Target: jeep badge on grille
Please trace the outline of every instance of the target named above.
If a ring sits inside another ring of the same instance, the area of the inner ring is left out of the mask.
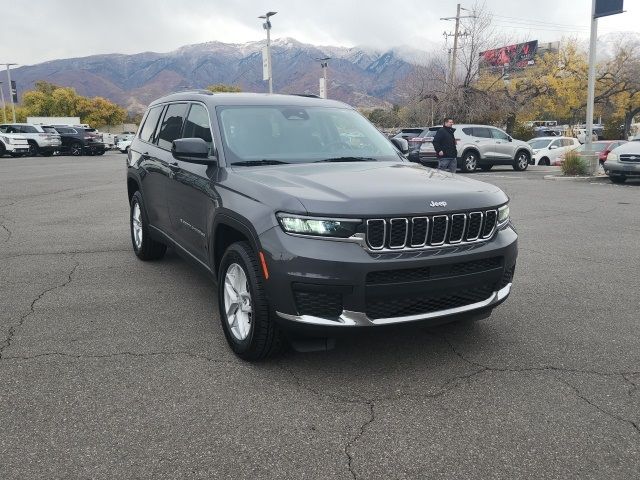
[[[447,202],[446,201],[434,202],[436,201],[431,201],[430,203],[430,207],[445,207],[447,206]]]

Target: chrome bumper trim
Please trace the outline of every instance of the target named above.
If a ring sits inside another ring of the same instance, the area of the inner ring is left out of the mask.
[[[365,313],[343,310],[342,314],[335,320],[307,315],[293,315],[277,312],[278,317],[288,320],[310,325],[337,327],[349,327],[366,326],[387,325],[413,321],[431,319],[468,312],[490,306],[501,301],[510,294],[512,283],[510,283],[501,289],[494,292],[490,297],[483,301],[459,307],[422,314],[406,316],[375,319],[370,319]]]

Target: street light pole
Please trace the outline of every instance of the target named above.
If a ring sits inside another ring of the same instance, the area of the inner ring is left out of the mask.
[[[276,14],[278,12],[267,12],[266,14],[258,17],[265,20],[263,27],[267,33],[267,61],[269,89],[269,94],[273,93],[272,63],[271,59],[270,38],[270,34],[271,26],[270,17]]]
[[[320,96],[325,99],[328,98],[328,84],[327,75],[328,65],[328,61],[332,57],[324,57],[315,59],[321,62],[320,63],[322,69],[323,75],[323,88],[320,89]]]
[[[597,26],[598,20],[596,16],[596,0],[592,0],[591,27],[589,53],[588,86],[588,93],[586,119],[585,146],[585,152],[592,153],[592,140],[595,90],[595,74],[597,35]],[[590,164],[590,170],[593,168]],[[590,173],[596,173],[595,171]]]
[[[3,118],[3,122],[7,123],[6,122],[6,107],[3,90],[2,86],[3,82],[0,81],[0,98],[2,102],[2,108]]]
[[[10,72],[10,66],[17,65],[16,63],[8,63],[4,65],[6,65],[8,81],[9,89],[9,94],[11,101],[12,109],[13,123],[16,123],[16,119],[15,106],[13,99],[13,92],[11,79]]]

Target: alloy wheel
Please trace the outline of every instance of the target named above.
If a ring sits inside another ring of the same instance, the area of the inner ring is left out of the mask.
[[[141,249],[143,240],[143,232],[140,205],[136,202],[133,207],[132,220],[131,218],[132,224],[133,236],[136,249],[139,250]]]
[[[249,291],[246,273],[240,265],[236,263],[232,263],[228,268],[225,276],[224,285],[224,306],[229,329],[234,337],[238,340],[243,341],[248,337],[251,329],[252,303],[251,295]]]

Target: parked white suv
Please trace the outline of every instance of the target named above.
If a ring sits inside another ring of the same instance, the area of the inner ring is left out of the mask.
[[[0,133],[0,157],[1,157],[8,153],[13,157],[19,157],[29,152],[29,144],[26,138],[20,135],[7,133]]]
[[[455,135],[458,153],[458,167],[464,172],[472,172],[478,167],[486,171],[490,170],[494,165],[511,165],[514,170],[521,171],[526,170],[533,155],[533,151],[528,143],[514,139],[504,131],[495,127],[484,125],[474,125],[460,124],[455,126],[456,130]]]
[[[4,124],[0,125],[0,132],[5,133],[13,133],[21,135],[26,138],[29,144],[29,154],[35,156],[39,153],[45,156],[50,156],[61,149],[61,139],[59,134],[48,133],[39,125],[24,123],[17,123],[13,124]]]
[[[556,160],[562,155],[568,151],[580,146],[578,139],[571,137],[539,137],[533,139],[528,142],[533,151],[533,155],[529,164],[536,165],[544,165],[548,166],[553,165]]]

